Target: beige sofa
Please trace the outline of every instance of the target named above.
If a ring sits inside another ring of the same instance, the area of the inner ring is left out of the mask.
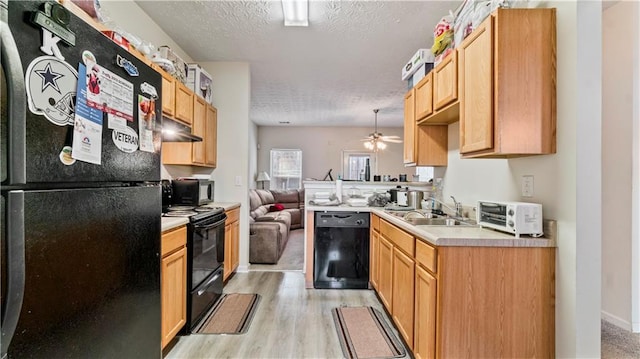
[[[272,190],[250,189],[250,248],[249,263],[260,263],[273,264],[277,263],[287,243],[290,230],[304,227],[304,190]]]

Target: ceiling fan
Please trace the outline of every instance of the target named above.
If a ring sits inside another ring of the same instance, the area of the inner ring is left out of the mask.
[[[398,136],[386,136],[381,133],[377,131],[377,114],[380,109],[374,109],[373,111],[375,115],[375,123],[374,132],[369,134],[369,136],[360,141],[364,141],[364,145],[367,149],[376,151],[385,149],[387,145],[385,142],[394,143],[402,143],[402,139]]]

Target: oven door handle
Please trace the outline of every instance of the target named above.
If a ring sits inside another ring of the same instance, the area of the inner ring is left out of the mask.
[[[197,230],[205,230],[224,224],[226,217],[221,220],[212,224],[200,225],[194,225],[194,229]]]
[[[206,292],[207,287],[209,287],[209,285],[217,280],[220,276],[222,274],[221,271],[218,271],[213,277],[204,284],[202,286],[203,288],[197,291],[197,295],[200,296]]]

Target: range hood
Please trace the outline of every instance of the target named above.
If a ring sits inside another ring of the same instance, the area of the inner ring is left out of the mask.
[[[179,123],[167,117],[163,117],[162,134],[162,142],[200,142],[204,139],[191,133],[191,129],[187,126]]]

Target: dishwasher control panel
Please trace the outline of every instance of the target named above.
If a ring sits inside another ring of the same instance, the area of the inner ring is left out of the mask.
[[[315,227],[358,227],[369,228],[370,216],[369,212],[315,212]]]

